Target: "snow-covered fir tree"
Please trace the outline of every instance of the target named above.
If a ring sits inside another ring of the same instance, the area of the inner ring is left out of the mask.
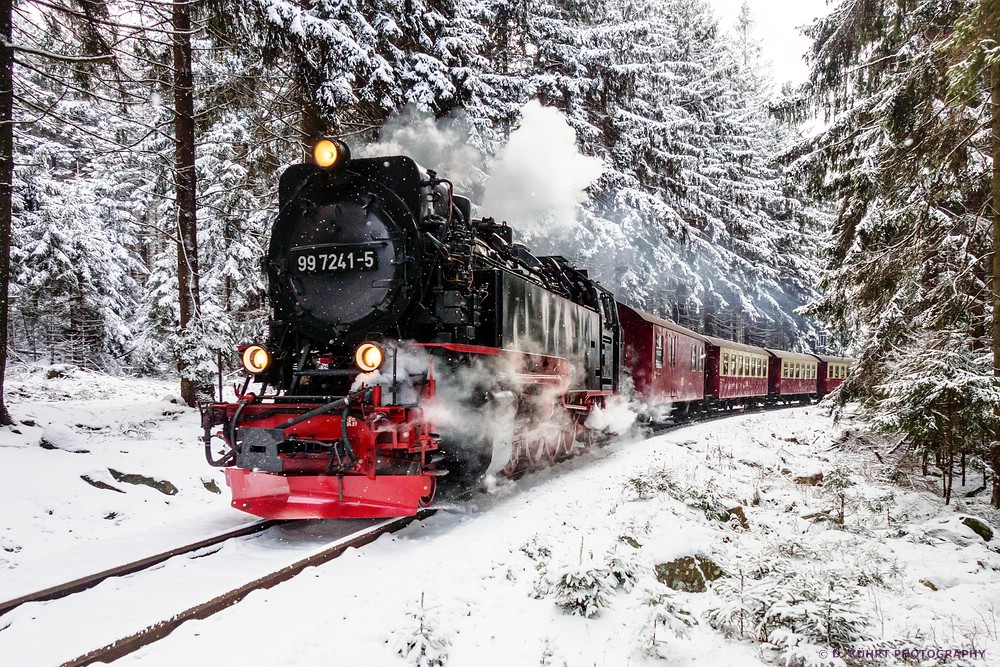
[[[107,370],[119,369],[133,342],[128,316],[135,310],[137,282],[145,271],[136,252],[138,231],[130,215],[128,171],[121,169],[123,153],[116,151],[115,135],[126,128],[118,113],[123,103],[109,97],[93,96],[73,82],[74,70],[60,63],[47,63],[19,72],[16,84],[26,104],[16,109],[17,118],[35,120],[17,134],[15,179],[13,264],[10,345],[18,359],[71,362]],[[48,109],[40,116],[38,108]]]
[[[989,332],[992,306],[989,289],[990,224],[986,218],[991,196],[988,85],[981,76],[954,96],[954,77],[943,76],[954,63],[954,29],[978,3],[875,2],[844,2],[812,26],[812,89],[829,122],[824,132],[800,145],[796,170],[810,180],[814,192],[840,204],[825,252],[827,268],[821,284],[823,295],[809,309],[861,350],[860,362],[840,394],[841,400],[861,399],[880,425],[897,428],[923,447],[951,449],[945,438],[951,429],[926,430],[915,440],[910,419],[911,408],[925,401],[929,387],[952,385],[955,373],[980,373],[979,379],[966,378],[961,385],[990,393],[991,368],[973,360],[991,348]],[[980,403],[963,408],[966,423],[979,422]],[[936,361],[961,361],[950,371]],[[1000,504],[1000,484],[996,485],[994,501]],[[1000,459],[997,455],[995,475],[1000,474]]]
[[[553,0],[427,1],[418,3],[245,0],[224,5],[234,21],[197,24],[194,50],[202,322],[182,340],[177,328],[174,205],[168,46],[156,38],[165,18],[158,6],[124,4],[116,19],[128,18],[129,31],[117,44],[116,95],[97,77],[93,96],[26,72],[18,88],[43,105],[50,99],[66,117],[77,117],[78,130],[41,123],[21,126],[18,190],[16,302],[55,321],[63,308],[101,354],[145,371],[172,370],[177,359],[192,359],[191,371],[205,384],[218,352],[257,337],[262,316],[260,259],[273,210],[276,178],[284,166],[299,159],[301,137],[320,131],[374,137],[386,119],[408,107],[439,117],[453,113],[469,135],[469,143],[491,157],[501,149],[526,103],[534,99],[562,111],[583,153],[603,160],[603,176],[592,186],[575,241],[529,236],[541,250],[569,254],[628,302],[709,332],[792,347],[807,340],[810,328],[791,312],[810,296],[810,230],[820,217],[788,183],[771,158],[782,150],[785,133],[768,115],[769,87],[756,56],[749,17],[745,17],[738,49],[729,44],[704,0],[681,0],[568,3]],[[15,345],[53,351],[66,348],[64,330],[22,319]],[[71,276],[58,265],[70,261],[80,275],[110,277],[59,304],[52,287]],[[75,217],[64,212],[76,202],[81,206]]]

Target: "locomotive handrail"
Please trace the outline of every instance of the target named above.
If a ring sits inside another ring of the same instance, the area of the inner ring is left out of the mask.
[[[343,377],[356,375],[358,371],[352,368],[353,369],[306,369],[292,371],[296,375],[314,377]]]
[[[274,427],[276,429],[284,430],[317,416],[329,413],[341,409],[345,407],[349,407],[351,396],[349,395],[337,400],[314,409]]]

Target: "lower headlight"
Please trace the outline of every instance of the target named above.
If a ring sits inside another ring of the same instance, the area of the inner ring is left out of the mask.
[[[271,365],[271,354],[266,348],[260,345],[251,345],[244,349],[242,353],[242,362],[245,368],[249,373],[258,374],[266,370]]]
[[[382,365],[384,358],[384,353],[380,346],[375,343],[369,342],[365,342],[358,347],[355,354],[355,360],[359,369],[365,372],[370,372],[376,370]]]

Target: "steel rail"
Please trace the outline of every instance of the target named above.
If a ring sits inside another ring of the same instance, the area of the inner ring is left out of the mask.
[[[149,568],[176,556],[181,555],[219,544],[235,538],[254,534],[288,521],[265,520],[235,529],[179,547],[78,578],[74,580],[20,596],[0,603],[0,617],[23,604],[34,602],[50,601],[66,597],[92,588],[109,578],[129,575]]]
[[[391,519],[337,541],[322,550],[271,573],[240,586],[214,598],[147,627],[142,630],[64,663],[60,667],[81,667],[98,662],[112,662],[165,637],[186,621],[204,619],[224,610],[240,601],[253,591],[267,589],[293,578],[307,568],[323,564],[336,558],[348,549],[363,546],[373,541],[383,534],[396,532],[415,520],[422,520],[434,514],[435,510],[419,510],[416,516]]]

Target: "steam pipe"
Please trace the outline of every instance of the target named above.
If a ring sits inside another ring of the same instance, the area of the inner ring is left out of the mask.
[[[348,414],[350,409],[349,405],[346,404],[341,416],[341,420],[342,440],[351,465],[357,462],[357,458],[354,453],[349,441],[347,429]]]
[[[209,435],[204,436],[205,446],[205,455],[209,464],[214,467],[224,467],[235,457],[237,453],[235,449],[231,449],[220,458],[221,459],[216,460],[212,457],[211,448],[211,441],[212,437]]]

